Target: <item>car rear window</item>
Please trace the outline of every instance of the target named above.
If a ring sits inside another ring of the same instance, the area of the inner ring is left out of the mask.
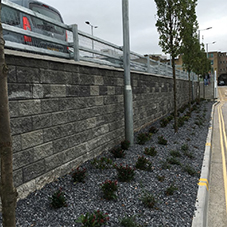
[[[60,22],[62,22],[61,16],[58,13],[47,6],[42,5],[38,5],[33,3],[31,4],[30,5],[30,9],[41,14],[51,18]],[[64,29],[61,28],[57,26],[39,19],[37,18],[32,17],[32,21],[34,26],[43,30],[44,30],[59,34],[64,34]]]
[[[8,24],[13,26],[15,25],[19,25],[20,23],[20,16],[19,11],[16,10],[12,8],[2,5],[1,18],[2,23]]]

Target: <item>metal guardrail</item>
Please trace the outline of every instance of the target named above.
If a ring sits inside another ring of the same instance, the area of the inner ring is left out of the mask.
[[[84,32],[78,30],[77,25],[67,25],[54,20],[48,17],[21,6],[13,3],[7,0],[2,0],[2,5],[6,6],[19,11],[25,14],[42,20],[60,28],[65,30],[67,33],[68,41],[63,41],[58,39],[43,35],[17,27],[2,23],[3,31],[7,31],[40,39],[41,40],[56,44],[59,44],[63,46],[68,47],[69,51],[67,53],[45,49],[40,47],[33,46],[15,42],[5,41],[5,47],[29,52],[44,54],[64,58],[73,59],[76,61],[85,61],[97,63],[111,66],[119,68],[123,68],[123,48],[109,42],[96,37],[90,35]],[[154,60],[139,54],[132,52],[130,52],[131,63],[130,61],[131,70],[140,71],[160,75],[164,75],[172,78],[172,67],[159,61]],[[184,79],[188,79],[187,73],[181,70],[176,69],[176,77]],[[197,75],[192,74],[191,79],[197,81],[198,79]]]

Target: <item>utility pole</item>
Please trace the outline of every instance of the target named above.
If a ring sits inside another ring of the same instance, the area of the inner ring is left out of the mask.
[[[122,8],[123,28],[123,51],[124,71],[124,101],[125,121],[125,139],[129,141],[130,141],[130,145],[134,145],[134,138],[133,119],[133,111],[132,90],[131,84],[130,69],[130,49],[129,28],[129,14],[128,9],[129,7],[128,0],[122,0]]]

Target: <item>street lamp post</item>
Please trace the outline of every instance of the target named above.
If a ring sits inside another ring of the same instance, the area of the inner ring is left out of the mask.
[[[206,46],[207,58],[209,58],[208,53],[208,45],[211,44],[215,44],[217,42],[215,41],[211,43],[206,43]]]
[[[208,30],[213,28],[211,27],[210,27],[203,29],[199,29],[198,31],[198,35],[199,45],[200,43],[200,31],[203,31]]]
[[[94,30],[93,32],[94,28],[98,28],[98,26],[96,26],[92,25],[89,21],[85,21],[85,23],[91,26],[91,30],[92,40],[92,51],[94,51],[94,42],[93,38],[94,34],[93,35],[94,32]],[[92,55],[94,58],[94,53]]]

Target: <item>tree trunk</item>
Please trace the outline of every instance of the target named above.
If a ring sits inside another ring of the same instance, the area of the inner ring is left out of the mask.
[[[174,129],[176,133],[178,130],[178,126],[177,111],[177,91],[176,80],[175,65],[175,59],[172,55],[172,65],[173,81],[173,85],[174,101]]]
[[[17,196],[16,190],[13,185],[12,157],[12,143],[10,129],[10,122],[9,111],[8,98],[7,79],[8,69],[5,62],[4,48],[4,44],[1,20],[0,23],[0,95],[0,147],[1,169],[1,181],[0,190],[2,205],[2,211],[3,227],[15,227],[15,211]],[[1,19],[1,12],[0,17]],[[1,5],[1,0],[0,3]]]

